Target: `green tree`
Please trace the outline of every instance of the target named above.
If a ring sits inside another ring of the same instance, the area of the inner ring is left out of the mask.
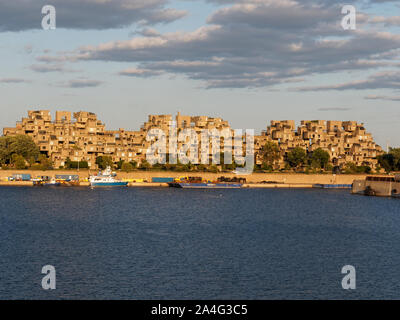
[[[393,155],[389,153],[386,153],[377,157],[379,165],[388,173],[394,170],[395,166],[395,159]]]
[[[96,156],[95,164],[101,169],[102,164],[103,162],[103,158],[102,156],[98,156],[97,158]]]
[[[123,162],[121,166],[121,170],[125,172],[130,172],[134,170],[134,168],[131,163],[127,162]]]
[[[388,153],[386,153],[377,157],[379,165],[383,168],[384,168],[386,172],[396,171],[400,170],[400,148],[390,148]]]
[[[88,169],[89,167],[88,162],[86,161],[71,161],[69,157],[68,157],[65,162],[65,167],[68,169]]]
[[[305,151],[305,150],[300,147],[296,147],[287,154],[287,161],[290,166],[291,167],[296,169],[305,164],[306,162],[307,155]]]
[[[146,160],[143,160],[139,166],[139,169],[142,170],[149,170],[151,167],[150,163]]]
[[[41,169],[44,170],[49,170],[53,169],[53,164],[51,160],[52,159],[50,159],[44,155],[40,155],[38,161],[39,159]]]
[[[30,162],[34,163],[37,159],[40,153],[38,146],[34,142],[31,137],[23,135],[17,135],[15,136],[8,136],[0,137],[0,164],[9,164],[12,162],[12,158],[14,154],[21,155],[24,159],[28,159]]]
[[[400,148],[390,148],[389,151],[389,155],[390,153],[393,157],[393,163],[394,161],[393,167],[394,171],[396,171],[400,170]]]
[[[111,157],[109,156],[100,156],[96,158],[96,163],[100,169],[104,170],[105,169],[109,166],[112,168],[113,166],[113,162]]]
[[[311,159],[311,163],[312,167],[326,169],[327,166],[330,160],[330,156],[329,153],[321,148],[317,148],[312,154]]]
[[[136,161],[130,161],[130,163],[133,167],[135,170],[137,168],[138,164]]]
[[[25,169],[27,168],[26,161],[24,157],[18,154],[13,154],[12,158],[12,162],[16,169]]]
[[[0,164],[2,165],[6,164],[9,159],[8,139],[8,138],[9,137],[0,137]]]
[[[350,162],[347,162],[345,168],[345,173],[348,174],[368,174],[372,172],[372,171],[371,167],[363,165],[364,166],[358,166],[354,163]]]
[[[116,169],[121,170],[123,163],[126,163],[122,160],[121,160],[117,162],[116,165]]]
[[[33,157],[37,158],[39,155],[39,149],[31,137],[23,135],[16,135],[18,136],[14,136],[10,137],[9,145],[9,149],[11,154],[18,154],[22,156],[26,159]]]
[[[269,141],[267,141],[265,145],[262,147],[261,152],[263,159],[264,168],[268,168],[275,169],[276,163],[280,158],[281,155],[279,147],[276,143]]]
[[[217,166],[215,165],[211,165],[208,169],[209,172],[216,173],[219,171]]]

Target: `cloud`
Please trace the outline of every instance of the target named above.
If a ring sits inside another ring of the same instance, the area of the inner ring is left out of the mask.
[[[240,1],[216,1],[227,6],[218,9],[208,18],[208,24],[190,32],[170,32],[162,34],[153,29],[146,29],[139,31],[129,40],[114,41],[77,48],[74,52],[61,54],[57,56],[44,56],[37,58],[43,61],[108,61],[130,63],[135,66],[132,72],[122,70],[119,74],[125,76],[156,76],[160,74],[182,75],[190,79],[203,81],[205,88],[253,88],[286,85],[304,81],[317,74],[328,74],[344,72],[399,68],[400,36],[373,24],[374,28],[369,28],[368,17],[365,13],[359,13],[361,27],[354,31],[344,31],[340,24],[342,18],[340,1],[294,0],[242,0]],[[359,83],[353,83],[355,87],[369,86],[362,78]],[[339,86],[326,89],[343,90]],[[388,80],[384,85],[393,86]],[[322,86],[315,90],[325,90]]]
[[[60,72],[64,73],[65,72],[78,72],[78,70],[69,69],[65,68],[63,64],[34,64],[28,67],[35,72],[41,73]]]
[[[365,97],[365,99],[370,100],[376,100],[393,101],[400,101],[400,96],[393,96],[375,95],[369,95]]]
[[[149,77],[157,75],[160,75],[161,73],[160,71],[143,69],[131,68],[119,72],[119,76],[120,75],[135,77]]]
[[[319,86],[302,87],[295,90],[299,91],[320,91],[337,90],[341,91],[346,90],[355,90],[378,89],[390,88],[393,89],[400,89],[400,71],[394,72],[383,72],[375,74],[366,79],[349,82],[345,83],[329,85]]]
[[[29,68],[34,71],[37,72],[42,73],[55,72],[59,72],[63,71],[63,67],[58,65],[57,66],[53,65],[31,65]]]
[[[94,29],[98,30],[127,27],[135,23],[147,24],[168,23],[181,18],[186,15],[185,11],[170,8],[166,8],[167,0],[58,0],[0,0],[0,31],[21,31],[41,28],[41,21],[44,16],[41,12],[41,8],[45,5],[53,5],[56,10],[56,16],[57,28],[78,29]]]
[[[130,33],[130,36],[134,36],[138,35],[146,37],[157,37],[162,35],[155,29],[153,28],[143,28],[145,29],[137,30],[134,32]]]
[[[386,27],[395,26],[400,26],[400,16],[385,17],[383,16],[374,16],[376,17],[372,17],[369,21],[371,23],[382,24]]]
[[[65,84],[61,84],[61,86],[71,88],[82,88],[95,87],[100,86],[104,82],[97,80],[81,79],[77,79],[75,80],[71,80],[69,81]]]
[[[217,10],[207,21],[212,24],[227,25],[232,23],[239,24],[241,23],[259,28],[269,28],[281,30],[284,29],[299,30],[310,29],[320,24],[337,20],[338,16],[337,12],[329,9],[318,6],[306,6],[294,1],[288,0],[282,0],[278,1],[247,1]]]
[[[32,81],[20,78],[0,78],[0,83],[14,84],[23,83],[29,83]]]

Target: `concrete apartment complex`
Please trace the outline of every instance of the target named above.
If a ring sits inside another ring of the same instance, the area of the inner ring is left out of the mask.
[[[377,166],[378,162],[376,158],[383,153],[382,148],[374,142],[371,134],[366,132],[365,126],[354,121],[343,121],[305,120],[301,121],[301,125],[296,129],[294,120],[285,120],[283,121],[273,121],[262,134],[255,139],[257,141],[255,149],[259,151],[256,158],[258,164],[262,164],[262,155],[260,151],[262,147],[268,140],[277,143],[281,152],[281,157],[277,164],[281,168],[285,167],[284,161],[286,154],[298,146],[310,153],[319,148],[329,152],[332,165],[342,167],[347,163],[351,162],[358,166],[369,166],[374,170]]]
[[[122,161],[135,161],[140,164],[146,159],[146,151],[153,142],[146,141],[147,133],[152,129],[161,129],[168,136],[171,126],[175,127],[177,131],[190,128],[199,133],[204,129],[218,129],[229,128],[228,122],[221,119],[204,116],[182,116],[179,112],[174,121],[171,115],[148,115],[148,121],[143,124],[139,131],[128,131],[121,128],[117,130],[106,130],[104,125],[94,113],[81,111],[74,113],[72,118],[71,112],[57,111],[55,121],[52,121],[50,111],[45,110],[28,111],[28,117],[16,123],[16,127],[3,129],[3,135],[29,135],[39,147],[41,153],[47,155],[52,161],[55,168],[63,167],[68,157],[72,161],[87,161],[90,169],[96,168],[96,157],[101,156],[110,156],[115,163]],[[183,144],[179,142],[178,149]]]
[[[81,111],[74,113],[63,111],[57,111],[55,121],[52,121],[50,111],[44,110],[28,111],[28,116],[17,123],[15,128],[3,128],[3,135],[27,135],[32,137],[42,153],[47,155],[52,161],[55,168],[63,167],[68,157],[72,161],[87,161],[90,168],[95,169],[97,156],[110,156],[115,163],[121,161],[142,163],[146,158],[146,151],[153,142],[146,141],[147,132],[155,128],[163,130],[167,136],[168,142],[171,127],[176,129],[178,133],[183,129],[193,129],[199,136],[204,129],[232,130],[228,122],[220,118],[215,118],[204,116],[184,116],[178,113],[174,121],[172,115],[149,115],[148,121],[143,124],[139,131],[129,131],[122,129],[112,131],[105,129],[105,124],[100,121],[94,113]],[[353,121],[302,121],[296,131],[295,121],[271,121],[271,125],[259,136],[254,136],[256,163],[262,165],[262,147],[268,141],[272,141],[278,144],[281,151],[281,157],[278,163],[279,168],[283,168],[286,154],[296,147],[300,147],[310,153],[319,148],[326,150],[331,156],[332,165],[342,166],[349,161],[357,165],[367,165],[374,169],[377,164],[376,157],[384,152],[374,141],[371,134],[367,133],[363,125]],[[179,149],[182,143],[178,143]],[[223,151],[222,140],[221,151]]]

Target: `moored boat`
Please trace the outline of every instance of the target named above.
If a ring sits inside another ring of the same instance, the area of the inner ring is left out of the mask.
[[[233,182],[228,182],[214,181],[204,180],[200,177],[184,177],[176,179],[172,182],[168,183],[169,187],[180,188],[207,189],[205,188],[220,189],[235,189],[243,187],[243,183]]]
[[[115,175],[112,174],[111,169],[110,167],[107,167],[104,171],[95,176],[90,176],[89,180],[90,184],[90,186],[95,187],[99,187],[103,186],[107,187],[118,186],[127,186],[129,182],[115,179]]]
[[[34,186],[60,186],[61,184],[61,183],[57,181],[53,178],[43,176],[41,177],[40,177],[33,179],[32,180]]]
[[[215,189],[222,188],[241,188],[243,184],[235,183],[190,183],[178,182],[169,183],[170,188],[171,187],[180,188],[198,188],[217,188]]]
[[[352,184],[313,184],[313,188],[330,189],[350,189],[352,188]]]

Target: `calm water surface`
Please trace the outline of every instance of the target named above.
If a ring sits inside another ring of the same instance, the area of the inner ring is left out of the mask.
[[[298,190],[271,189],[217,190],[192,190],[144,188],[99,189],[79,188],[15,188],[1,187],[0,192],[0,299],[286,299],[313,299],[400,298],[400,200],[349,195],[348,191],[302,189]],[[57,289],[52,291],[41,290],[41,267],[48,264],[55,265],[57,272]],[[348,264],[354,265],[357,270],[357,290],[346,291],[341,288],[341,267]]]

